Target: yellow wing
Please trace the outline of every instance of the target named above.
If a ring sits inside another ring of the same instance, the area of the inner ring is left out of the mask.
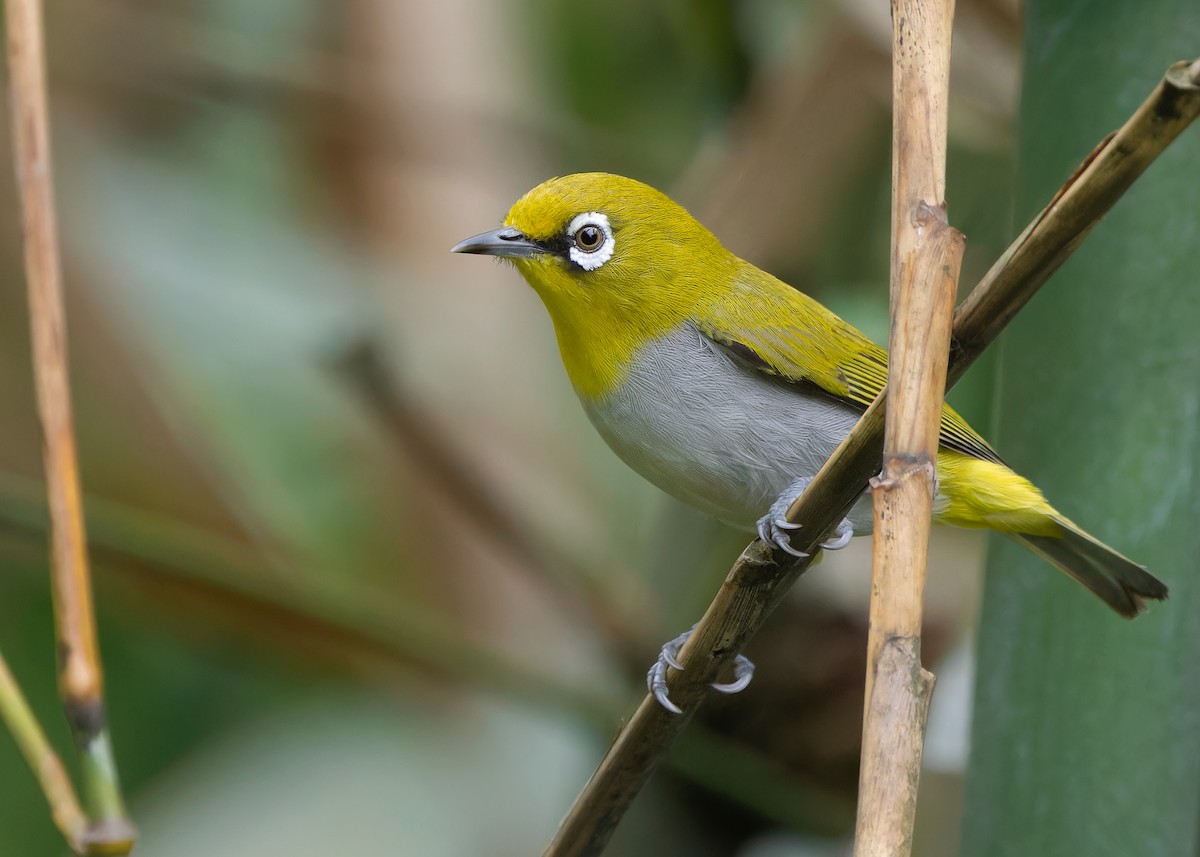
[[[734,290],[709,308],[708,320],[700,324],[703,335],[749,366],[812,393],[827,395],[861,411],[865,410],[887,383],[887,353],[861,332],[812,299],[748,263]],[[939,444],[976,458],[1003,464],[1001,457],[953,409],[943,406]]]

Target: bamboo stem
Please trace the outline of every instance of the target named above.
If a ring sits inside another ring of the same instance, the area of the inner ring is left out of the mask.
[[[867,673],[855,854],[861,857],[910,853],[925,726],[934,676],[921,668],[920,649],[924,586],[934,490],[939,421],[945,386],[946,360],[956,282],[964,246],[961,234],[946,225],[938,209],[921,220],[925,236],[914,245],[914,254],[905,265],[893,331],[893,346],[901,346],[891,359],[883,472],[871,482],[875,503],[873,584],[871,589]]]
[[[925,728],[934,677],[920,666],[920,645],[929,535],[936,481],[936,466],[954,302],[964,245],[962,235],[947,225],[944,202],[950,53],[954,0],[893,0],[893,188],[888,403],[882,473],[871,482],[874,499],[874,546],[855,857],[881,857],[910,854]]]
[[[1175,65],[1124,128],[1102,145],[992,267],[955,314],[947,388],[953,385],[1018,311],[1048,279],[1145,168],[1200,114],[1200,60]],[[600,854],[631,803],[688,723],[713,678],[732,661],[796,580],[812,563],[812,558],[776,561],[757,541],[743,550],[679,657],[686,670],[669,672],[669,697],[684,709],[683,715],[668,714],[652,696],[645,697],[571,808],[545,853],[546,857]],[[849,511],[878,469],[883,447],[885,391],[876,399],[787,514],[789,520],[803,525],[791,544],[813,556],[838,521]]]
[[[67,372],[66,337],[49,134],[42,14],[39,0],[6,0],[9,68],[12,82],[14,153],[22,210],[36,390],[44,444],[44,461],[51,519],[52,589],[58,639],[60,695],[80,753],[89,826],[84,837],[87,849],[110,854],[128,852],[133,843],[133,827],[127,820],[119,788],[104,714],[102,669],[97,644]]]

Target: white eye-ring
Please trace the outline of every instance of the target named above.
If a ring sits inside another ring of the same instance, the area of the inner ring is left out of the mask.
[[[590,271],[597,269],[606,263],[612,256],[615,246],[615,240],[607,216],[597,212],[589,212],[575,216],[567,227],[566,236],[570,243],[568,251],[570,259],[585,270]]]

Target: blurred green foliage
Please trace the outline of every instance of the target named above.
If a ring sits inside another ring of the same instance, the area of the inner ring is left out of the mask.
[[[1038,560],[1005,543],[991,552],[981,623],[973,748],[964,834],[964,854],[998,855],[1075,853],[1161,855],[1196,854],[1200,777],[1200,684],[1193,666],[1200,647],[1200,630],[1194,620],[1200,592],[1194,574],[1200,544],[1194,524],[1200,509],[1193,464],[1200,441],[1196,418],[1200,370],[1195,332],[1200,319],[1194,284],[1200,268],[1200,222],[1194,182],[1184,178],[1200,158],[1200,139],[1191,128],[1154,164],[1012,327],[1000,363],[1001,444],[1015,464],[1041,473],[1041,487],[1077,520],[1162,577],[1171,586],[1171,599],[1131,624],[1113,621],[1101,604],[1080,597],[1067,578],[1042,574]],[[1033,0],[1027,9],[1025,75],[1018,154],[1017,210],[1030,217],[1104,133],[1119,126],[1156,83],[1162,68],[1194,53],[1200,41],[1200,17],[1190,3],[1162,0],[1133,6]]]

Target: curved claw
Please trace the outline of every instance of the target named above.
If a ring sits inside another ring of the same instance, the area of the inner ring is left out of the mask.
[[[661,656],[650,669],[647,675],[647,686],[649,691],[664,709],[675,714],[681,714],[682,710],[670,700],[666,680],[666,662]]]
[[[760,538],[765,544],[774,549],[779,549],[793,556],[803,558],[809,555],[791,546],[789,532],[799,529],[801,525],[787,521],[781,517],[774,517],[769,514],[757,521],[757,530]]]
[[[667,671],[669,667],[682,671],[684,667],[679,663],[678,656],[684,644],[691,634],[692,630],[685,632],[663,645],[658,657],[647,673],[647,688],[663,708],[674,714],[682,714],[682,709],[670,700],[667,682]],[[710,687],[719,692],[729,694],[739,692],[749,685],[754,671],[754,664],[743,655],[738,655],[734,663],[734,681],[727,683],[713,683]]]
[[[843,518],[836,528],[835,537],[821,544],[821,547],[825,550],[839,550],[845,548],[850,542],[854,535],[854,530],[852,522],[847,518]]]
[[[727,694],[737,693],[745,689],[751,682],[755,667],[752,661],[742,655],[737,655],[734,664],[734,681],[727,683],[714,683],[710,686],[716,691]]]
[[[774,541],[774,546],[797,558],[805,558],[810,555],[790,545],[790,537],[785,533],[776,533]]]
[[[663,662],[676,670],[683,671],[683,665],[678,661],[678,656],[687,640],[690,636],[694,627],[686,631],[664,644],[660,651],[659,660]]]
[[[670,701],[667,683],[667,670],[669,666],[682,672],[683,668],[677,657],[692,631],[688,630],[662,646],[658,657],[647,673],[647,689],[666,710],[676,714],[681,714],[683,710]]]

